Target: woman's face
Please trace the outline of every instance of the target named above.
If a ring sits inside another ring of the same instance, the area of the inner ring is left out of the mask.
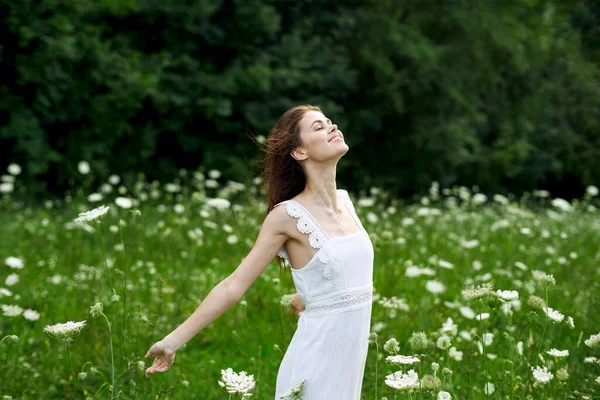
[[[342,132],[337,129],[337,125],[332,123],[324,114],[318,111],[307,111],[299,122],[299,129],[303,145],[295,149],[293,153],[297,160],[304,160],[308,158],[315,161],[328,161],[333,159],[336,161],[349,150],[349,146],[345,143]]]

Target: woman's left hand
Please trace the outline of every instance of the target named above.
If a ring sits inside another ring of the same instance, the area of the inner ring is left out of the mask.
[[[176,351],[170,350],[163,341],[159,341],[154,344],[149,350],[145,356],[145,358],[149,358],[153,356],[156,356],[152,366],[146,369],[146,373],[150,373],[163,372],[169,369],[172,365],[174,361],[175,357]]]
[[[303,302],[297,292],[293,296],[292,294],[293,300],[293,313],[299,316],[304,312],[305,306],[304,302]],[[286,307],[285,309],[286,313],[289,309],[289,307]]]

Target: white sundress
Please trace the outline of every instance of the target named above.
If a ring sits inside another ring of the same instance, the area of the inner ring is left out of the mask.
[[[275,205],[286,204],[288,214],[298,219],[297,227],[301,233],[307,233],[310,246],[319,249],[306,266],[300,269],[291,268],[292,277],[297,292],[305,304],[305,310],[299,318],[298,325],[278,370],[275,400],[288,399],[284,394],[299,384],[302,380],[306,380],[301,400],[360,400],[362,384],[368,348],[372,302],[374,249],[368,234],[359,219],[346,190],[338,189],[337,193],[360,227],[359,232],[339,237],[330,237],[308,210],[295,200],[287,200]],[[286,251],[283,247],[277,254],[291,264]]]

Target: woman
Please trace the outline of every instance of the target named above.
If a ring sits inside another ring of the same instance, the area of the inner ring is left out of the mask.
[[[276,385],[276,400],[287,398],[286,393],[296,387],[304,387],[303,400],[359,400],[367,354],[372,300],[373,246],[356,213],[346,190],[336,188],[336,167],[339,160],[349,149],[337,127],[316,106],[297,106],[284,113],[273,128],[266,142],[263,177],[268,201],[268,211],[253,248],[236,270],[213,289],[190,317],[171,333],[151,347],[145,358],[156,356],[153,365],[147,369],[148,373],[165,371],[172,365],[176,351],[205,327],[240,300],[246,291],[277,255],[283,265],[289,265],[297,292],[305,307],[299,318],[296,330],[279,368]]]

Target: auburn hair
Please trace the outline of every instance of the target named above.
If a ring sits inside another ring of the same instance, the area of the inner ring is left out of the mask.
[[[322,111],[319,106],[307,105],[300,105],[287,110],[278,120],[271,130],[263,146],[264,156],[261,162],[261,173],[263,188],[266,195],[267,207],[265,217],[273,209],[275,204],[290,199],[303,191],[306,184],[306,174],[301,164],[290,155],[293,149],[302,145],[302,140],[300,134],[299,123],[307,111]],[[285,267],[284,259],[279,258],[278,263],[281,268]]]

